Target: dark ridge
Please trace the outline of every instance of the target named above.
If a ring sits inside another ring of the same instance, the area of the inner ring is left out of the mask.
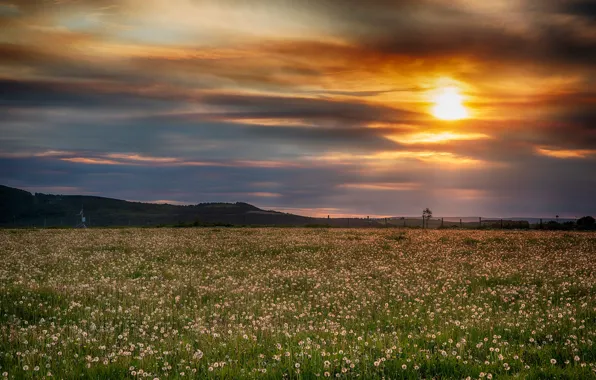
[[[347,221],[340,219],[315,218],[261,209],[245,202],[227,203],[201,203],[194,205],[178,205],[135,202],[96,196],[72,195],[57,195],[38,193],[32,194],[23,190],[0,185],[0,227],[75,227],[80,221],[79,213],[83,206],[87,226],[98,227],[137,226],[168,226],[243,225],[311,226],[318,225],[343,226]],[[379,224],[370,220],[353,218],[350,226],[370,226]]]

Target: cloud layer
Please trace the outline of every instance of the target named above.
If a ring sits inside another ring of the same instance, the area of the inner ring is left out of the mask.
[[[142,2],[137,0],[13,1],[0,2],[0,183],[44,192],[90,193],[135,200],[168,200],[187,203],[206,201],[245,201],[272,208],[297,209],[310,214],[417,215],[422,208],[430,206],[437,215],[543,216],[595,214],[596,130],[596,13],[592,1],[510,0],[482,2],[430,0],[416,1],[224,1],[191,0]],[[433,94],[445,85],[460,88],[471,118],[448,123],[431,116]]]

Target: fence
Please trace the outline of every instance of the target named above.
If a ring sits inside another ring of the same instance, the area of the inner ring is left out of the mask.
[[[223,225],[246,226],[295,226],[353,228],[421,228],[436,229],[440,228],[475,229],[481,228],[492,229],[527,229],[570,230],[577,227],[575,219],[544,219],[530,218],[526,220],[514,219],[501,219],[477,217],[458,218],[448,217],[441,218],[403,217],[379,218],[360,217],[326,218],[311,218],[294,215],[276,213],[255,215],[248,213],[244,215],[226,215],[200,220],[206,225],[219,223]],[[86,223],[87,227],[138,227],[142,226],[147,227],[163,225],[173,225],[169,217],[159,215],[145,216],[133,216],[129,219],[125,214],[118,217],[88,214]],[[46,228],[75,227],[80,221],[80,217],[72,216],[66,217],[42,217],[23,219],[15,219],[7,223],[2,224],[1,227],[18,228]],[[179,224],[191,226],[194,218],[181,219]]]

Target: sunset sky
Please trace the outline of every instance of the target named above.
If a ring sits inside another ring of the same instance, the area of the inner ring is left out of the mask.
[[[215,201],[245,201],[261,207],[308,215],[417,215],[427,206],[438,216],[500,216],[573,217],[596,213],[596,2],[584,0],[407,0],[397,1],[381,0],[216,0],[0,0],[0,184],[46,193],[99,195],[130,200],[192,204]]]

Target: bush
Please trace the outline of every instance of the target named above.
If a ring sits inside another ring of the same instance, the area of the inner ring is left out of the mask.
[[[577,225],[579,229],[588,230],[595,229],[596,227],[596,220],[591,216],[585,216],[577,220]]]

